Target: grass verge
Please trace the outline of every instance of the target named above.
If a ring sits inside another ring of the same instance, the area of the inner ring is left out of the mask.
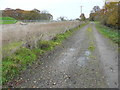
[[[73,31],[79,30],[82,27],[86,25],[87,24],[82,24],[82,25],[75,28],[67,31],[64,33],[56,35],[52,40],[48,41],[40,41],[38,42],[38,46],[37,48],[29,49],[25,47],[22,47],[18,49],[15,53],[10,56],[4,58],[2,62],[2,83],[4,84],[15,77],[16,76],[21,72],[19,71],[25,70],[27,66],[31,65],[33,61],[34,63],[35,59],[36,61],[38,57],[48,51],[53,50],[56,45],[60,45],[62,41],[66,39],[67,38],[72,35]]]
[[[96,28],[97,26],[98,31],[106,37],[109,38],[114,42],[118,44],[120,42],[119,37],[120,35],[118,34],[118,30],[113,29],[102,25],[100,23],[96,23]]]

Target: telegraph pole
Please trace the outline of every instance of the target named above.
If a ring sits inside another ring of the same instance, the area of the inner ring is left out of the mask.
[[[82,13],[82,7],[84,6],[80,6],[81,10],[81,15]]]

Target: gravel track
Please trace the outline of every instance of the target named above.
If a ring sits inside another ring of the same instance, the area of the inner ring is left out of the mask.
[[[28,69],[21,73],[21,75],[13,80],[7,84],[7,86],[11,86],[17,88],[117,88],[118,86],[118,65],[117,50],[117,46],[110,41],[110,40],[105,38],[101,35],[97,31],[94,23],[91,23],[77,31],[69,38],[65,40],[61,46],[57,46],[54,51],[49,52],[44,55],[30,67],[28,67]],[[91,31],[88,30],[91,28]]]

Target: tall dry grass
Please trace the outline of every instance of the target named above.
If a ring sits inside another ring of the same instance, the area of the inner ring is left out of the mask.
[[[29,23],[26,25],[15,24],[7,25],[3,25],[2,30],[2,42],[3,46],[10,43],[15,42],[22,41],[26,42],[29,39],[35,39],[41,37],[42,40],[49,40],[55,36],[56,34],[65,32],[67,30],[75,27],[81,22],[71,22],[65,21],[67,22],[58,22],[46,23],[40,24],[42,23]],[[42,38],[41,36],[42,34]]]

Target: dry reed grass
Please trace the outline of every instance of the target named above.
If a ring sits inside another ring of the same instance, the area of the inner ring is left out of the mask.
[[[45,40],[49,40],[55,36],[56,34],[65,32],[67,30],[75,27],[81,22],[71,22],[65,21],[67,22],[59,22],[45,23],[41,24],[43,23],[29,23],[26,25],[15,24],[7,25],[3,25],[2,28],[2,44],[4,45],[9,44],[13,42],[23,41],[26,42],[27,40],[33,38],[31,39],[35,39],[42,35],[42,38],[40,39]]]

